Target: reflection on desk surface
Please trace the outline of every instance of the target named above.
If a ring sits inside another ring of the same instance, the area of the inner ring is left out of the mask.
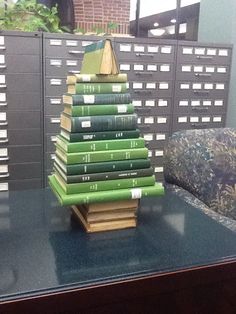
[[[6,195],[2,194],[0,198],[0,275],[2,279],[0,285],[0,300],[14,298],[31,293],[41,293],[65,288],[88,285],[135,277],[160,272],[173,271],[186,268],[215,263],[225,260],[236,258],[236,234],[213,220],[197,209],[186,203],[178,197],[167,191],[165,197],[143,199],[138,210],[138,228],[90,234],[86,234],[80,225],[73,218],[69,209],[59,206],[55,198],[49,189],[38,190],[10,192]]]

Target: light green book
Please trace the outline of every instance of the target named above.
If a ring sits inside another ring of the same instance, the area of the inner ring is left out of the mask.
[[[57,146],[56,152],[56,156],[57,156],[66,164],[90,163],[98,162],[113,161],[119,160],[140,159],[147,159],[148,157],[148,148],[124,149],[104,151],[85,152],[77,153],[67,153],[63,151]]]
[[[71,194],[67,195],[63,190],[56,180],[55,175],[51,175],[49,178],[49,184],[52,189],[57,197],[61,205],[65,205],[67,206],[77,204],[86,204],[107,202],[114,201],[134,199],[139,199],[144,197],[153,196],[160,196],[164,195],[164,186],[160,183],[156,183],[155,185],[137,188],[119,189],[111,191],[104,191],[84,193],[75,194]]]
[[[65,104],[64,107],[64,112],[69,115],[73,117],[87,116],[106,115],[128,114],[130,114],[134,113],[134,108],[133,104],[116,104],[92,105],[94,106],[88,105],[89,106],[84,105],[80,105],[76,106]]]
[[[126,139],[108,140],[77,142],[71,143],[63,138],[62,136],[58,135],[57,138],[56,144],[60,149],[65,151],[65,153],[87,152],[98,151],[102,151],[123,149],[144,148],[145,146],[145,142],[143,138],[131,139]]]
[[[70,84],[69,83],[67,92],[70,94],[83,94],[87,95],[100,94],[121,93],[125,93],[127,91],[128,87],[128,83],[76,83],[74,84]]]
[[[140,177],[124,179],[109,180],[103,181],[99,181],[79,183],[66,183],[64,180],[56,170],[55,175],[55,177],[57,181],[63,190],[66,194],[73,194],[90,192],[111,190],[131,188],[142,186],[147,186],[154,185],[155,183],[155,176]]]
[[[69,84],[73,84],[81,82],[127,82],[127,74],[125,73],[122,73],[114,75],[110,74],[111,75],[103,74],[76,74],[69,76],[67,76],[67,80],[66,83]]]

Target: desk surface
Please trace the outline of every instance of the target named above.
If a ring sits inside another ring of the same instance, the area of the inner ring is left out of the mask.
[[[0,301],[4,301],[69,289],[140,277],[153,274],[179,270],[229,261],[236,258],[236,233],[234,233],[183,201],[178,197],[167,191],[165,197],[155,198],[149,198],[142,200],[138,214],[138,228],[91,234],[86,234],[78,222],[72,217],[69,208],[60,207],[50,190],[40,190],[18,191],[0,195]]]

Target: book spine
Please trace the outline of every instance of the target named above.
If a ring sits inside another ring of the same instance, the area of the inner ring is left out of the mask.
[[[150,168],[151,164],[149,159],[138,159],[128,160],[114,161],[110,161],[103,163],[104,162],[99,162],[87,164],[81,164],[67,165],[65,169],[64,167],[64,163],[60,160],[61,159],[56,157],[55,161],[58,165],[67,175],[82,174],[87,174],[103,172],[122,171],[132,170],[137,169]]]
[[[75,133],[70,133],[63,130],[61,130],[61,136],[70,141],[70,142],[87,141],[92,141],[103,140],[129,138],[137,138],[140,136],[140,132],[137,128],[136,130],[116,131],[97,132]]]
[[[76,183],[66,184],[63,188],[67,195],[68,194],[84,193],[88,192],[103,191],[118,189],[122,189],[131,188],[142,186],[150,186],[155,184],[155,176],[151,176],[147,177],[133,178],[101,181],[99,181],[80,183]]]
[[[144,177],[153,175],[153,168],[146,168],[144,169],[140,169],[129,171],[120,171],[100,173],[91,174],[83,175],[79,175],[67,176],[66,184],[67,183],[81,183],[91,181],[91,182],[95,181],[116,180],[116,179],[129,178]],[[60,174],[60,169],[59,172]]]
[[[127,83],[76,83],[75,86],[76,90],[76,94],[94,94],[99,93],[97,94],[110,93],[124,93],[127,89]]]
[[[136,129],[137,125],[137,115],[135,114],[132,114],[128,115],[116,115],[98,116],[76,117],[71,117],[72,123],[71,127],[71,131],[72,133],[77,132],[96,131],[129,130]]]
[[[134,106],[131,104],[123,104],[113,105],[108,104],[106,105],[82,106],[71,106],[71,113],[70,115],[74,117],[81,116],[85,116],[104,115],[109,115],[126,114],[130,114],[134,113]]]
[[[94,141],[84,142],[70,143],[61,138],[60,136],[61,135],[57,136],[57,140],[56,145],[63,150],[68,153],[85,152],[100,151],[104,151],[118,149],[124,149],[141,148],[145,147],[145,142],[143,138],[133,139],[119,139],[115,141],[111,140],[103,141]]]
[[[71,96],[73,100],[73,105],[80,105],[87,104],[85,105],[98,104],[129,104],[131,101],[131,95],[128,93],[115,93],[113,94],[106,94],[86,95],[71,95]]]
[[[146,148],[130,149],[120,150],[98,151],[93,152],[75,153],[64,153],[58,148],[57,147],[56,153],[66,164],[87,163],[91,163],[95,162],[123,160],[148,158],[148,149]]]
[[[77,83],[82,82],[100,82],[98,83],[105,82],[112,82],[116,83],[121,82],[127,82],[127,74],[123,73],[121,73],[117,75],[104,75],[86,74],[77,74],[75,75],[75,79]]]
[[[66,195],[56,180],[55,176],[49,176],[49,183],[51,187],[54,191],[61,205],[70,206],[68,205],[81,204],[99,203],[106,202],[124,200],[135,199],[139,199],[144,197],[153,196],[160,196],[164,195],[164,189],[162,183],[156,183],[155,185],[143,187],[127,189],[119,189],[111,191],[103,191],[91,193],[92,192],[86,193],[81,193]]]

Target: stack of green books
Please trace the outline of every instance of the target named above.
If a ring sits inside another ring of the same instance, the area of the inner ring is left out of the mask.
[[[132,206],[127,205],[127,199],[131,201],[146,196],[162,195],[164,192],[162,184],[155,182],[155,177],[148,156],[148,151],[137,127],[137,118],[132,104],[130,95],[127,91],[127,74],[110,75],[88,74],[77,74],[67,78],[68,92],[63,96],[64,110],[61,116],[61,133],[57,136],[56,147],[56,156],[54,164],[54,172],[49,178],[49,183],[62,205],[72,205],[98,203],[104,203],[103,217],[114,217],[119,221],[123,219],[124,227],[136,226],[136,214],[132,219],[132,223],[130,217],[131,213],[127,211],[130,220],[130,224],[125,221],[124,212],[117,218],[117,214],[113,215],[109,214],[104,215],[104,211],[108,211],[111,206],[106,206],[107,202],[115,202],[118,211],[120,202],[126,201],[126,206],[138,210]],[[87,231],[93,230],[90,223],[88,227],[89,208],[85,210],[78,206],[73,206],[74,211],[81,220],[85,220],[84,224]],[[93,223],[103,223],[109,231],[109,218],[105,222],[98,220]],[[120,223],[115,224],[113,219],[113,229],[122,227]],[[97,224],[95,230],[99,231]]]

